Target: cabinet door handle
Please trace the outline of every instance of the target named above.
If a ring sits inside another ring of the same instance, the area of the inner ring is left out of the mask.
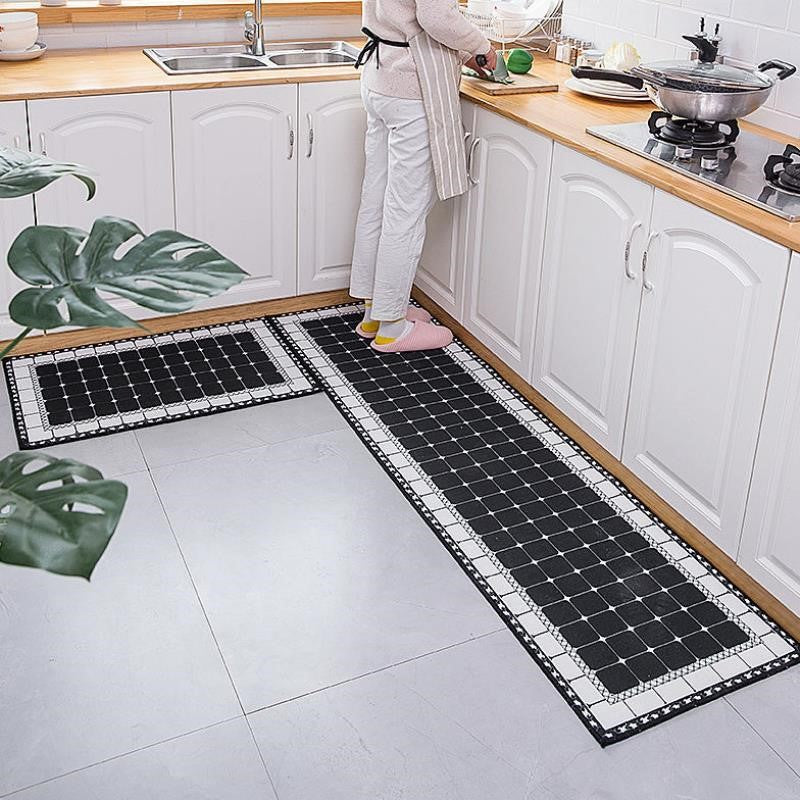
[[[642,258],[642,272],[644,289],[649,292],[653,291],[655,287],[653,283],[646,278],[646,271],[648,266],[650,251],[652,246],[660,236],[660,231],[652,231],[649,237]]]
[[[636,233],[643,225],[641,221],[636,221],[633,225],[631,229],[625,245],[624,254],[624,264],[626,277],[631,280],[636,280],[638,276],[631,268],[630,261],[633,239]]]
[[[40,132],[39,137],[40,153],[43,155],[47,155],[46,138],[44,132]]]
[[[307,115],[308,137],[306,156],[309,159],[312,155],[313,152],[314,138],[313,115],[309,112]]]
[[[473,164],[476,150],[483,139],[475,137],[472,142],[470,147],[468,159],[467,170],[469,181],[473,186],[479,184],[479,179],[475,178],[473,174]]]
[[[291,160],[294,154],[295,136],[293,118],[291,114],[287,114],[288,136],[288,145],[287,160]]]
[[[20,135],[14,135],[12,142],[15,149],[20,149],[21,147],[21,139]]]

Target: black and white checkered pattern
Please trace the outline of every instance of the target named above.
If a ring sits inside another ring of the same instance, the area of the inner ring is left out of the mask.
[[[263,319],[246,322],[193,329],[4,360],[4,365],[18,440],[22,449],[29,449],[309,394],[320,390],[318,385],[279,342]]]
[[[462,344],[455,341],[447,350],[405,354],[378,354],[353,332],[361,310],[351,306],[288,315],[272,320],[278,331],[305,361],[358,434],[472,578],[602,745],[619,741],[665,719],[800,661],[798,645],[697,553],[643,507],[620,483],[539,413]]]

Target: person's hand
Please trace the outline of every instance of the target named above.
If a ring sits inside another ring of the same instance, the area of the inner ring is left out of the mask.
[[[484,54],[486,59],[486,67],[481,67],[477,61],[477,55],[473,56],[469,60],[465,62],[464,66],[478,73],[479,75],[486,72],[492,72],[495,70],[497,63],[497,51],[492,47],[490,47],[489,51]]]

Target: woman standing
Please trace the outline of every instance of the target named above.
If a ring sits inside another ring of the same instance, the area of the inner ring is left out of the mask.
[[[363,0],[363,32],[369,37],[356,66],[363,65],[362,96],[367,113],[366,166],[356,230],[350,294],[366,302],[365,315],[356,332],[372,341],[373,349],[383,352],[401,352],[446,347],[452,340],[452,333],[446,328],[432,324],[428,312],[408,305],[411,288],[425,238],[426,218],[437,196],[444,200],[464,193],[469,188],[458,90],[462,62],[473,68],[495,69],[497,56],[486,37],[460,13],[456,0]]]

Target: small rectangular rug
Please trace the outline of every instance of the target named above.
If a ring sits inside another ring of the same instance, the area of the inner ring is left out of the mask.
[[[322,389],[279,341],[263,319],[139,337],[106,344],[65,349],[32,356],[11,357],[3,361],[18,443],[25,450],[306,395]]]
[[[378,354],[353,332],[361,310],[348,306],[279,316],[269,321],[312,373],[371,452],[411,502],[602,746],[617,742],[669,718],[800,662],[798,644],[702,557],[642,505],[632,494],[458,340],[445,350],[405,354]]]

